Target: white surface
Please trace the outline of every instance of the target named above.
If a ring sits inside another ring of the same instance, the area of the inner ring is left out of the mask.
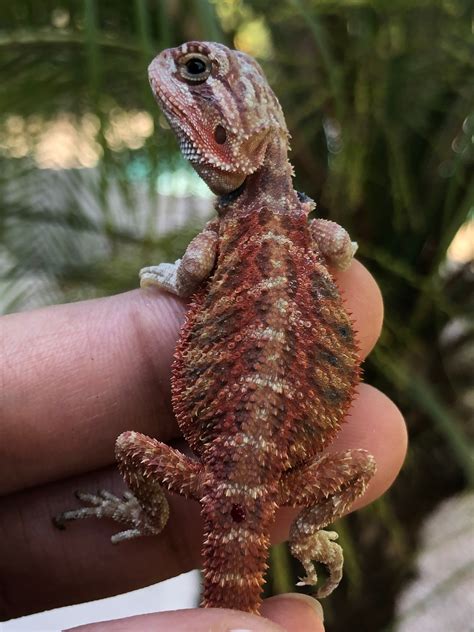
[[[146,613],[197,607],[199,599],[200,581],[198,570],[190,572],[152,586],[113,597],[68,607],[60,608],[8,621],[0,625],[0,632],[57,632],[63,629],[88,623],[121,618]]]
[[[409,584],[398,598],[397,611],[397,623],[394,627],[395,632],[472,632],[474,628],[474,492],[457,495],[444,501],[431,515],[424,524],[420,536],[420,550],[417,557],[417,577]]]

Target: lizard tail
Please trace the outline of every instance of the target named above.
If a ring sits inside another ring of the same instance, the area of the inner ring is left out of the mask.
[[[216,497],[216,488],[210,499],[208,494],[202,501],[205,530],[203,550],[203,568],[204,580],[202,606],[228,608],[255,613],[259,613],[264,576],[267,567],[266,563],[270,541],[269,528],[273,521],[276,505],[267,498],[248,498],[243,502],[236,502],[237,498],[230,496]]]

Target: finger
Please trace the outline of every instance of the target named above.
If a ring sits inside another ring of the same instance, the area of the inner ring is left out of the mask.
[[[132,429],[167,440],[179,435],[171,410],[170,399],[170,368],[179,328],[185,309],[183,302],[163,293],[135,291],[108,298],[61,306],[5,317],[0,321],[0,337],[3,347],[0,357],[2,428],[2,444],[10,447],[0,463],[0,493],[5,493],[82,472],[96,469],[113,462],[114,439],[123,431]],[[338,274],[337,278],[358,331],[363,358],[370,351],[380,332],[383,308],[380,293],[372,277],[361,264],[355,262],[347,272]]]
[[[356,447],[364,449],[374,456],[377,466],[377,471],[370,483],[365,495],[354,503],[353,509],[357,509],[370,503],[383,494],[392,484],[396,478],[403,464],[407,452],[408,436],[404,419],[400,411],[388,397],[377,389],[367,384],[361,384],[358,389],[359,395],[355,398],[349,414],[348,423],[342,426],[341,431],[329,448],[328,452],[339,452]]]
[[[282,595],[268,599],[264,602],[262,613],[265,618],[247,613],[223,609],[193,609],[135,616],[130,618],[91,624],[71,628],[69,632],[112,632],[153,630],[167,632],[171,629],[175,632],[210,632],[248,631],[257,632],[324,632],[322,621],[322,609],[317,602],[303,595]]]
[[[262,617],[232,610],[218,609],[194,609],[137,616],[119,620],[91,624],[72,628],[69,632],[111,632],[153,630],[157,632],[173,630],[175,632],[210,632],[248,631],[257,632],[324,632],[322,620],[322,608],[318,602],[304,595],[297,595],[289,594],[270,598],[263,603],[262,612]]]
[[[115,468],[105,470],[10,495],[0,500],[0,555],[1,575],[10,578],[1,595],[10,616],[18,616],[27,612],[40,610],[115,594],[156,582],[200,566],[200,552],[202,537],[198,503],[170,495],[170,520],[160,535],[112,545],[108,539],[121,528],[109,521],[91,519],[73,523],[62,533],[51,525],[52,516],[75,505],[72,493],[79,488],[93,492],[101,487],[119,493],[125,488]],[[329,447],[333,450],[364,447],[377,459],[377,471],[361,504],[368,503],[388,488],[400,469],[406,451],[406,429],[398,409],[383,395],[371,387],[361,386],[349,418],[336,442]],[[273,535],[275,541],[285,539],[295,511],[280,510]]]
[[[298,593],[288,593],[269,598],[264,601],[262,607],[261,614],[272,621],[282,626],[283,629],[298,632],[324,632],[323,619],[324,621],[323,609],[320,603],[316,600],[304,594]]]
[[[231,610],[217,609],[191,609],[187,610],[174,611],[143,615],[111,621],[107,621],[70,628],[69,632],[122,632],[126,630],[130,632],[148,630],[153,630],[157,632],[187,632],[191,631],[196,632],[222,632],[252,630],[252,632],[286,632],[281,626],[259,616]],[[288,628],[288,632],[297,632],[298,628]]]
[[[32,312],[8,316],[0,320],[2,346],[0,373],[2,380],[2,444],[10,447],[0,463],[0,494],[112,463],[115,438],[121,432],[131,428],[152,434],[159,425],[160,438],[167,440],[177,433],[170,402],[170,369],[178,328],[185,311],[184,304],[162,293],[151,294],[138,290],[108,298],[48,308]]]
[[[364,360],[375,345],[380,335],[383,322],[383,299],[379,288],[374,278],[360,262],[355,259],[347,271],[334,270],[333,274],[345,302],[345,306],[352,318],[360,347],[360,356]]]

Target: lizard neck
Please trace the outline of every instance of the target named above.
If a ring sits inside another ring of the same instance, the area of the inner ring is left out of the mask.
[[[219,216],[228,218],[240,215],[246,215],[258,208],[266,207],[270,208],[275,212],[288,213],[292,209],[299,206],[298,198],[292,183],[293,169],[288,159],[288,143],[285,135],[278,133],[274,133],[267,146],[263,163],[253,174],[249,175],[241,186],[231,193],[218,197],[216,204],[216,209]]]

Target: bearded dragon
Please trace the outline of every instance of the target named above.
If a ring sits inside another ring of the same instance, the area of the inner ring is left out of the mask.
[[[330,576],[316,595],[325,597],[339,584],[344,559],[335,532],[323,530],[361,497],[376,468],[373,457],[364,450],[324,452],[337,433],[350,406],[361,374],[357,343],[351,321],[328,267],[348,268],[356,247],[345,230],[335,223],[321,219],[307,220],[314,201],[293,189],[287,129],[281,107],[256,60],[221,44],[195,41],[161,52],[149,66],[150,84],[157,101],[178,138],[182,152],[217,197],[217,216],[192,240],[180,261],[141,269],[141,287],[152,285],[192,300],[178,341],[172,373],[172,401],[178,424],[194,455],[189,457],[155,439],[133,431],[122,433],[116,441],[117,463],[130,489],[122,499],[107,492],[79,495],[88,506],[61,514],[57,522],[90,516],[111,517],[129,527],[112,537],[113,542],[159,533],[165,526],[169,511],[164,489],[200,501],[204,525],[202,605],[259,612],[269,544],[269,532],[278,505],[300,508],[289,535],[291,553],[302,563],[306,574],[298,585],[317,584],[315,561],[326,565]]]

